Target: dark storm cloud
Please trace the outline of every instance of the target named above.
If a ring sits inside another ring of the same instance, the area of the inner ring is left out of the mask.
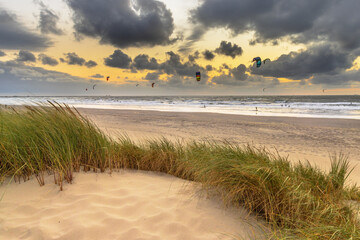
[[[24,50],[20,50],[18,54],[18,56],[16,60],[20,62],[36,62],[36,59],[34,54],[28,51]]]
[[[48,56],[44,54],[39,54],[38,59],[43,63],[41,64],[47,65],[54,66],[58,65],[58,61],[55,59]]]
[[[98,74],[96,74],[89,77],[96,78],[100,79],[105,77],[104,76],[100,74],[96,73]]]
[[[200,71],[201,73],[202,71],[202,79],[207,79],[206,71],[204,68],[193,62],[188,62],[190,61],[183,63],[181,61],[180,55],[177,54],[171,51],[166,53],[170,58],[166,61],[160,65],[160,69],[165,72],[165,73],[170,74],[178,75],[184,77],[195,77],[196,72]]]
[[[141,54],[137,56],[134,59],[132,66],[137,69],[140,70],[148,69],[149,70],[155,70],[159,68],[159,65],[156,59],[155,58],[151,58],[147,55],[145,54]]]
[[[215,58],[215,54],[212,52],[208,50],[205,50],[203,53],[204,58],[207,60],[211,60]]]
[[[196,28],[203,30],[199,32],[194,30],[192,35],[192,39],[200,39],[206,31],[210,28],[224,27],[233,31],[235,34],[243,32],[250,29],[250,23],[259,15],[263,14],[269,10],[274,4],[274,0],[263,1],[259,5],[259,2],[251,0],[245,0],[241,1],[235,0],[205,0],[200,6],[195,9],[191,11],[191,19],[193,23],[202,24]]]
[[[263,65],[259,68],[251,67],[251,73],[264,76],[281,77],[299,80],[303,78],[308,78],[316,74],[325,74],[332,75],[351,67],[355,56],[344,51],[333,45],[325,44],[311,47],[305,50],[297,52],[291,52],[288,54],[283,54],[276,60]]]
[[[248,0],[206,0],[197,8],[192,11],[192,20],[202,24],[207,28],[220,27],[224,27],[231,30],[235,35],[250,30],[255,30],[259,39],[275,39],[290,34],[303,32],[311,28],[314,20],[318,18],[320,14],[324,12],[329,4],[333,0],[317,0],[319,1],[307,0],[300,1],[294,0],[270,0],[259,2]]]
[[[239,66],[235,68],[230,70],[230,72],[234,77],[236,80],[240,80],[241,81],[246,80],[248,76],[249,75],[245,73],[246,69],[246,66],[244,64],[240,64]]]
[[[233,46],[231,42],[222,41],[220,44],[219,49],[218,47],[215,51],[216,53],[232,57],[233,59],[237,56],[241,56],[243,52],[242,48],[235,44]]]
[[[39,26],[41,33],[45,34],[49,34],[49,33],[57,35],[61,35],[65,33],[61,30],[61,29],[57,27],[57,23],[59,19],[59,18],[55,13],[43,6],[43,8],[41,9],[39,21]]]
[[[225,69],[229,70],[230,69],[229,65],[228,65],[225,63],[224,63],[219,67],[218,72],[221,72],[219,73],[223,72],[224,68]]]
[[[211,80],[212,83],[216,83],[218,85],[227,85],[234,86],[242,84],[242,82],[238,81],[235,80],[231,75],[232,74],[221,74],[223,75],[216,76],[211,79]]]
[[[159,75],[161,75],[157,72],[149,73],[151,72],[147,73],[146,77],[144,78],[147,80],[154,81],[159,80]]]
[[[30,32],[29,30],[25,28],[22,24],[18,22],[15,16],[0,8],[0,48],[7,49],[23,49],[36,51],[45,49],[52,45],[49,39],[45,37],[35,33]]]
[[[343,71],[333,75],[321,74],[319,74],[313,77],[310,81],[314,84],[338,85],[345,86],[349,86],[351,83],[360,81],[360,71],[358,70],[352,70],[350,71]]]
[[[192,62],[193,62],[200,58],[200,52],[199,51],[195,51],[194,53],[189,55],[188,58],[189,61]]]
[[[70,65],[76,65],[83,66],[85,64],[86,60],[83,58],[79,57],[76,53],[72,52],[73,53],[66,53],[65,55],[66,59],[65,62]]]
[[[169,9],[166,8],[165,4],[159,1],[151,0],[109,0],[105,1],[101,0],[65,0],[74,12],[73,17],[75,30],[77,35],[82,35],[90,37],[99,37],[102,44],[110,44],[121,48],[133,46],[143,46],[166,45],[172,43],[177,40],[171,40],[170,37],[174,29],[172,14]]]
[[[213,77],[211,81],[214,83],[224,85],[229,85],[233,86],[240,85],[245,85],[248,83],[244,82],[248,79],[249,75],[246,72],[246,66],[242,64],[241,64],[235,68],[230,68],[226,65],[228,67],[229,71],[228,75],[223,73],[222,75]]]
[[[360,30],[359,26],[360,20],[360,16],[359,12],[360,6],[360,1],[356,0],[347,0],[345,1],[329,1],[334,3],[328,9],[325,13],[321,15],[314,24],[314,26],[303,34],[294,37],[294,41],[307,42],[310,40],[325,40],[339,43],[343,48],[350,49],[354,49],[360,47]]]
[[[255,32],[254,38],[250,43],[264,42],[273,44],[277,44],[281,38],[288,38],[295,42],[307,43],[311,41],[324,40],[339,44],[343,47],[349,49],[354,49],[360,47],[360,30],[359,26],[360,18],[358,11],[360,7],[360,1],[356,0],[347,0],[343,1],[331,0],[304,0],[300,1],[296,0],[269,0],[260,2],[251,0],[205,0],[200,6],[191,11],[191,19],[198,29],[200,24],[204,29],[217,28],[225,28],[231,30],[234,35],[251,31]]]
[[[0,50],[0,57],[7,55],[4,53],[6,52],[4,52]]]
[[[105,65],[111,67],[121,68],[128,69],[132,60],[131,58],[120,50],[115,50],[113,54],[106,58],[104,60]]]
[[[242,75],[242,79],[237,78],[234,74],[230,73],[228,74],[223,74],[219,76],[213,77],[211,80],[212,83],[216,83],[216,85],[231,86],[241,86],[249,88],[258,88],[261,92],[264,87],[267,88],[274,88],[281,84],[280,83],[278,79],[275,78],[271,79],[267,79],[261,76],[248,76],[246,73],[246,77]],[[240,68],[239,67],[232,69],[234,70],[238,68]],[[242,72],[242,70],[239,71]],[[241,66],[240,69],[242,68]]]
[[[69,74],[55,71],[50,71],[39,67],[27,66],[20,62],[13,61],[3,62],[0,61],[0,69],[4,69],[4,73],[0,75],[0,81],[2,85],[0,92],[4,94],[53,94],[71,94],[73,95],[83,93],[88,83],[87,79],[76,77]]]
[[[84,65],[89,68],[92,68],[98,65],[95,61],[91,60],[87,61]]]

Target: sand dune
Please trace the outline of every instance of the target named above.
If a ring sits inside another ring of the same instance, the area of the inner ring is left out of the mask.
[[[74,184],[64,186],[64,191],[60,192],[58,186],[54,184],[51,176],[47,177],[45,186],[40,187],[35,179],[20,184],[12,183],[8,186],[0,186],[0,196],[6,192],[0,204],[0,239],[137,239],[264,239],[263,222],[251,216],[241,209],[224,209],[221,202],[213,198],[209,199],[201,195],[197,184],[167,175],[137,171],[123,171],[119,173],[107,174],[81,173],[75,174]],[[163,136],[172,139],[179,139],[183,141],[196,140],[221,141],[225,139],[235,144],[250,143],[271,148],[276,147],[280,154],[289,155],[289,159],[293,161],[306,159],[326,170],[330,167],[329,154],[341,151],[350,155],[350,163],[354,166],[359,162],[360,120],[328,119],[317,119],[241,116],[203,113],[178,113],[145,111],[80,109],[82,113],[91,118],[101,129],[115,137],[120,133],[127,133],[134,141]],[[360,169],[359,164],[351,174],[351,181],[360,183]]]
[[[251,116],[205,113],[167,112],[151,111],[92,109],[78,109],[84,114],[92,119],[102,130],[115,137],[120,133],[126,133],[134,140],[140,140],[164,136],[170,139],[179,139],[184,141],[197,140],[224,141],[224,139],[235,144],[245,144],[249,143],[258,146],[264,146],[273,151],[277,150],[282,156],[288,156],[290,160],[295,162],[307,160],[325,170],[330,169],[330,155],[341,152],[348,155],[350,163],[355,168],[349,179],[354,183],[360,184],[360,147],[360,120],[342,119],[308,118]]]
[[[223,208],[221,202],[213,199],[208,199],[198,191],[199,187],[196,183],[183,180],[164,174],[125,170],[118,173],[107,174],[81,173],[75,174],[74,184],[64,186],[64,191],[60,192],[59,187],[54,184],[51,176],[47,177],[45,186],[40,187],[35,179],[20,184],[14,183],[0,187],[0,194],[6,193],[0,203],[0,239],[108,239],[182,239],[186,240],[215,239],[263,239],[262,223],[249,215],[244,210]]]

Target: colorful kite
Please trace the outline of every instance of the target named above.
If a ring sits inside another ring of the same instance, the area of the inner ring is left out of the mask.
[[[255,57],[254,59],[253,57],[253,62],[256,61],[256,66],[259,67],[261,66],[261,62],[262,62],[260,57]]]
[[[201,80],[201,76],[200,72],[196,72],[196,80],[199,81]]]
[[[263,62],[265,65],[266,61],[272,61],[268,58],[266,58]]]

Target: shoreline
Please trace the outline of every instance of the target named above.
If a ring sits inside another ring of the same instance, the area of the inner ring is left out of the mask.
[[[109,108],[111,109],[103,108],[91,108],[83,107],[68,105],[71,107],[73,107],[79,110],[79,109],[87,111],[95,110],[95,111],[99,110],[99,111],[103,110],[104,111],[125,111],[140,112],[144,111],[145,112],[155,112],[162,113],[183,114],[206,114],[213,115],[211,114],[218,115],[226,115],[242,117],[264,118],[269,118],[269,119],[273,118],[273,120],[284,118],[295,119],[301,119],[318,120],[330,120],[338,121],[336,120],[353,121],[359,121],[359,126],[360,124],[360,119],[338,118],[315,117],[304,117],[298,116],[300,117],[290,116],[274,116],[252,115],[241,114],[233,113],[235,114],[230,113],[210,112],[205,112],[177,111],[158,110],[138,109],[125,109]],[[10,105],[13,106],[18,106],[16,105]]]
[[[152,109],[130,108],[115,108],[110,105],[105,105],[110,107],[108,108],[104,108],[104,105],[99,105],[103,107],[89,107],[89,105],[80,105],[64,103],[59,103],[68,105],[73,108],[79,109],[98,110],[121,111],[143,111],[173,113],[178,113],[211,114],[218,114],[234,116],[255,117],[261,117],[278,118],[311,119],[323,119],[346,120],[351,120],[360,121],[360,116],[357,118],[345,117],[341,116],[337,117],[329,117],[317,115],[313,115],[309,114],[309,115],[298,116],[280,115],[272,115],[250,114],[246,114],[226,112],[205,111],[195,111],[195,107],[193,111],[180,111],[170,110]],[[7,107],[13,107],[18,108],[16,107],[28,106],[25,104],[21,104],[17,105],[11,104],[0,104],[0,106]],[[201,106],[199,109],[203,109]],[[95,104],[91,106],[96,106]]]
[[[86,109],[103,110],[136,111],[152,111],[159,112],[182,113],[195,113],[195,114],[199,113],[206,114],[206,113],[211,114],[221,114],[228,115],[243,116],[264,117],[287,118],[295,118],[318,119],[329,119],[352,120],[356,120],[360,121],[360,115],[356,118],[350,116],[348,117],[340,116],[336,117],[323,115],[310,115],[312,114],[304,115],[286,115],[286,112],[282,115],[271,115],[271,113],[268,115],[261,115],[261,111],[258,110],[259,113],[252,114],[240,113],[225,112],[207,111],[197,111],[196,108],[189,110],[180,111],[176,111],[171,109],[167,110],[156,109],[152,109],[130,108],[116,108],[110,105],[107,109],[103,104],[102,107],[96,107],[96,105],[90,106],[92,105],[82,105],[70,104],[64,103],[77,109]],[[20,107],[26,105],[24,104],[16,105],[12,105],[0,104],[1,105],[5,106]],[[197,109],[204,109],[202,106]]]
[[[296,116],[286,115],[260,115],[261,111],[259,110],[260,114],[246,114],[226,112],[205,111],[196,111],[194,108],[194,111],[181,111],[167,110],[153,109],[121,108],[102,108],[92,107],[77,105],[78,106],[70,105],[78,109],[85,109],[106,110],[114,110],[135,111],[152,111],[161,112],[182,113],[202,113],[231,115],[242,116],[266,117],[278,117],[283,118],[281,117],[290,118],[295,118],[324,119],[332,119],[353,120],[360,120],[360,117],[356,118],[340,116],[338,117],[329,117],[317,115],[300,115]],[[199,109],[203,109],[202,107]]]

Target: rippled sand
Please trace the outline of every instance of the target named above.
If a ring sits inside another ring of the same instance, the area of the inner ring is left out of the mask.
[[[218,200],[204,198],[203,194],[199,194],[198,187],[195,183],[179,179],[168,175],[141,171],[122,171],[118,173],[107,174],[83,173],[75,174],[75,180],[73,184],[64,184],[64,191],[59,191],[59,187],[53,183],[53,179],[50,175],[46,180],[46,186],[40,187],[35,179],[20,184],[14,183],[0,187],[0,195],[6,191],[3,199],[0,203],[0,239],[71,239],[163,239],[204,240],[217,239],[262,239],[263,232],[260,222],[242,210],[230,209],[225,209]]]

